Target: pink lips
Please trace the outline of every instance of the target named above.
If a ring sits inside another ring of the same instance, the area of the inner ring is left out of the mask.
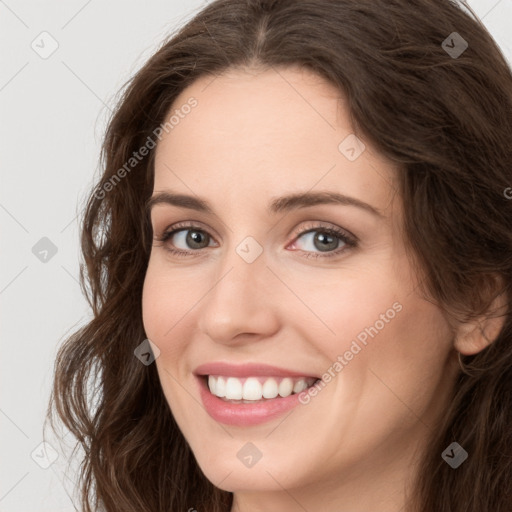
[[[222,399],[212,394],[209,390],[206,375],[218,375],[242,378],[251,376],[300,377],[319,377],[262,364],[252,364],[234,365],[226,363],[216,362],[201,365],[194,371],[199,388],[200,395],[204,406],[208,414],[215,420],[224,424],[240,426],[250,426],[267,422],[281,415],[295,407],[300,403],[298,394],[293,394],[285,398],[279,397],[252,403],[233,403]]]
[[[252,376],[264,376],[273,377],[271,376],[296,378],[301,377],[310,377],[319,378],[319,376],[311,375],[306,373],[296,372],[265,364],[249,363],[239,365],[235,365],[227,363],[218,362],[202,364],[194,370],[195,375],[217,375],[237,377],[240,378]]]

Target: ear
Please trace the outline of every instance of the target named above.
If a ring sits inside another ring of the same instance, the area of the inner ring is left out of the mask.
[[[494,342],[500,333],[504,325],[508,308],[506,292],[503,292],[492,301],[486,314],[460,325],[457,330],[454,341],[454,348],[463,355],[473,355],[478,353]]]

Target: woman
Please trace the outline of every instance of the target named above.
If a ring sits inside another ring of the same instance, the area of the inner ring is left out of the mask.
[[[512,510],[512,336],[511,315],[512,247],[510,187],[512,183],[512,72],[489,33],[456,4],[443,0],[385,1],[332,0],[217,0],[206,7],[164,45],[131,80],[109,124],[103,148],[104,173],[88,200],[82,231],[83,281],[95,317],[59,349],[51,407],[85,448],[81,484],[83,510],[132,511],[334,511],[503,512]],[[96,404],[91,404],[87,379],[96,373]]]

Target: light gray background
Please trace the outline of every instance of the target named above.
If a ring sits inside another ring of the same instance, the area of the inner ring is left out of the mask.
[[[0,41],[2,46],[0,73],[0,167],[2,183],[0,190],[1,251],[0,258],[1,341],[0,398],[1,465],[0,478],[0,512],[75,511],[68,494],[73,492],[73,465],[66,478],[67,457],[48,429],[45,437],[59,453],[58,459],[45,470],[32,459],[44,460],[44,453],[38,447],[43,440],[42,426],[51,386],[54,360],[57,348],[68,334],[88,321],[90,314],[78,283],[79,239],[77,218],[85,195],[98,173],[98,156],[108,114],[121,87],[155,50],[166,35],[180,26],[205,4],[206,0],[103,1],[97,0],[40,1],[0,0]],[[503,50],[508,60],[512,63],[512,0],[474,0],[469,2]],[[57,248],[57,253],[43,263],[32,251],[33,245],[46,236]],[[51,48],[49,36],[39,36],[45,30],[60,46],[46,60],[31,48],[33,40],[40,53]]]

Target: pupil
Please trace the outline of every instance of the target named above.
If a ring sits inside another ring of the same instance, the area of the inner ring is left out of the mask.
[[[319,233],[315,238],[314,241],[315,241],[315,245],[319,250],[324,251],[330,249],[336,249],[337,243],[337,239],[331,235]],[[320,242],[320,246],[316,246],[316,242]]]

